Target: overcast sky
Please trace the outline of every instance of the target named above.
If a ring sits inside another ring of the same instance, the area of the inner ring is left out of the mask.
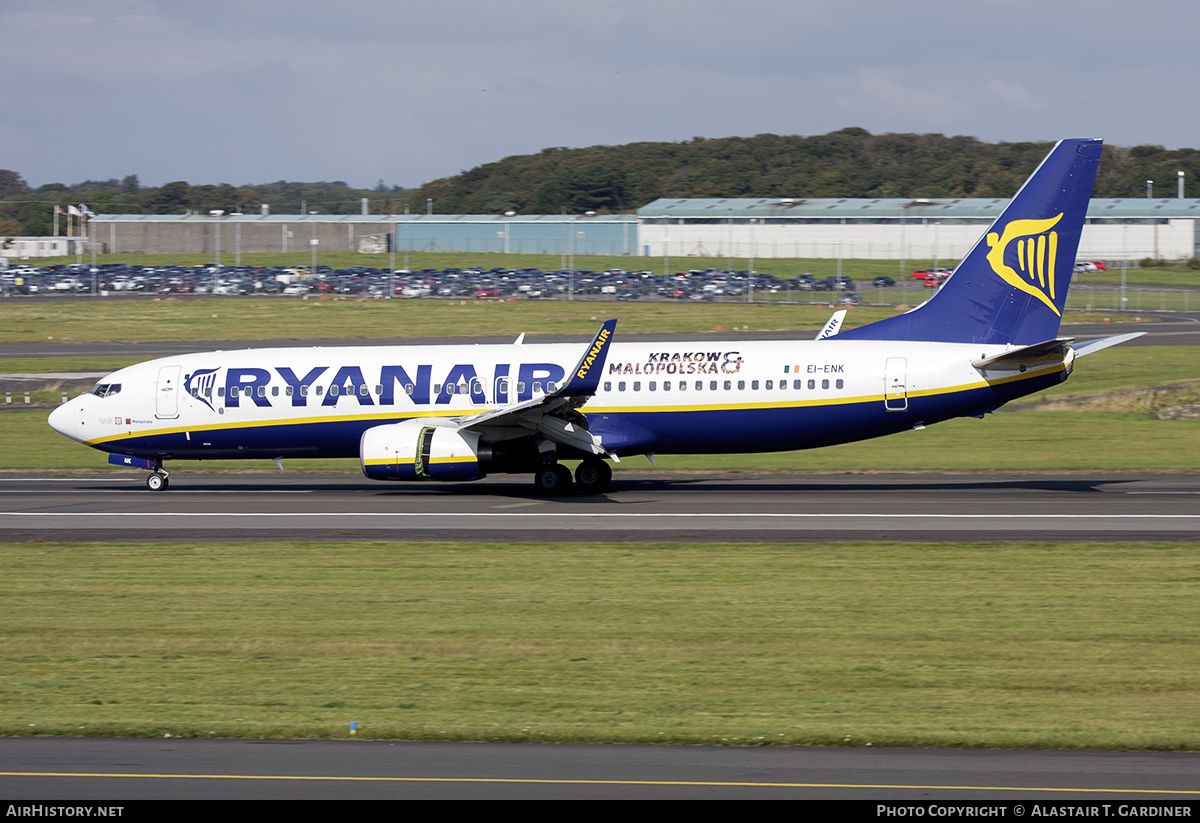
[[[854,125],[871,131],[970,135],[989,142],[1099,136],[1116,145],[1161,144],[1169,148],[1200,147],[1200,61],[1196,38],[1200,9],[1196,0],[1090,0],[591,0],[435,0],[201,0],[0,0],[0,167],[17,171],[33,186],[138,175],[143,185],[343,180],[356,187],[414,186],[514,154],[534,153],[544,148],[761,134],[814,135]]]

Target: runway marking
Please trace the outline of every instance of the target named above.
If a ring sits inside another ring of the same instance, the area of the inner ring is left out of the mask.
[[[305,489],[290,490],[286,489],[261,489],[255,490],[245,489],[229,490],[181,490],[178,494],[197,495],[211,494],[216,495],[226,495],[230,494],[243,495],[297,494],[312,494],[313,490]],[[5,489],[3,494],[45,494],[46,492],[38,490],[9,490]]]
[[[563,512],[559,513],[491,512],[192,512],[6,512],[0,511],[0,516],[65,518],[74,517],[88,518],[111,517],[142,518],[162,517],[301,518],[336,517],[371,518],[499,518],[546,519],[569,518],[616,519],[683,518],[689,519],[742,517],[788,519],[841,518],[906,519],[939,519],[962,520],[985,519],[1012,520],[1080,520],[1084,519],[1113,520],[1129,519],[1136,520],[1200,520],[1200,514],[990,514],[888,513],[787,513],[767,512],[697,513]]]
[[[1200,491],[1128,491],[1123,494],[1132,495],[1196,495],[1200,494]]]
[[[229,780],[328,781],[440,783],[515,784],[664,786],[783,788],[832,788],[972,791],[1040,792],[1128,794],[1200,795],[1199,790],[1089,788],[1030,786],[973,786],[906,784],[793,783],[713,781],[664,781],[642,780],[566,779],[395,777],[197,774],[87,773],[42,772],[0,772],[0,777],[40,777],[190,779]]]

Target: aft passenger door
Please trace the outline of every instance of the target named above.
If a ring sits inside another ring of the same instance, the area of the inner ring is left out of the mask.
[[[886,359],[885,368],[885,391],[884,395],[885,409],[889,411],[903,411],[907,410],[906,357],[892,357]]]

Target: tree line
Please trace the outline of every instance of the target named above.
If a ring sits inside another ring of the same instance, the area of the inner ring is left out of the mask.
[[[110,180],[28,187],[17,172],[0,170],[0,236],[50,234],[54,205],[86,203],[95,213],[176,214],[212,211],[255,213],[267,202],[275,213],[299,213],[302,209],[327,214],[358,214],[365,196],[374,215],[424,211],[431,200],[434,213],[629,213],[659,198],[842,198],[1010,198],[1049,150],[1050,142],[985,143],[969,136],[873,134],[857,127],[815,136],[762,135],[676,142],[649,142],[582,148],[549,147],[535,154],[509,157],[410,189],[379,183],[374,189],[355,189],[340,181],[309,183],[282,181],[258,185],[193,185],[181,180],[158,187],[141,187],[136,175]],[[1200,195],[1200,151],[1147,145],[1125,148],[1106,145],[1093,196],[1119,199],[1145,197],[1147,180],[1154,180],[1157,197],[1175,197],[1177,171],[1184,171],[1194,196]]]

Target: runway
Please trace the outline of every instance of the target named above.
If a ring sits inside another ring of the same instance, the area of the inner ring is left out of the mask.
[[[203,539],[312,540],[628,541],[1001,540],[1196,540],[1200,535],[1200,477],[1168,475],[1003,476],[809,475],[773,473],[618,473],[607,494],[539,497],[523,476],[502,476],[468,484],[375,483],[352,474],[206,474],[177,471],[167,492],[146,491],[141,472],[75,477],[0,475],[0,539],[181,541]]]
[[[1195,777],[1200,761],[1198,753],[945,750],[846,748],[595,746],[556,744],[461,744],[428,742],[163,740],[11,738],[0,741],[0,794],[10,803],[22,800],[277,799],[846,799],[864,801],[863,812],[876,814],[876,803],[918,804],[928,817],[959,817],[949,809],[929,809],[938,802],[985,801],[993,810],[988,816],[1021,816],[1012,804],[1022,801],[1029,816],[1051,816],[1034,811],[1027,801],[1041,799],[1057,809],[1111,804],[1108,815],[1096,810],[1090,816],[1123,816],[1118,809],[1181,809],[1196,814],[1200,793]]]

